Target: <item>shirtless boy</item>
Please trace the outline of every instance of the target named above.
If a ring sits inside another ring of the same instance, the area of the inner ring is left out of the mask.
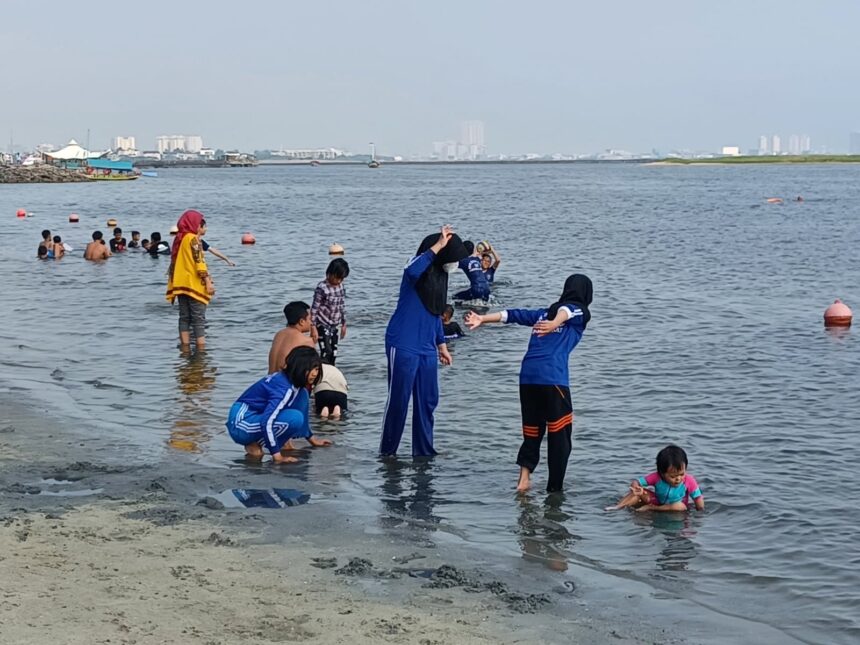
[[[85,250],[84,257],[87,260],[99,261],[111,257],[111,253],[105,244],[103,239],[103,235],[101,231],[95,231],[92,235],[92,242],[88,243]]]
[[[268,373],[271,374],[283,370],[285,365],[287,355],[296,347],[303,346],[314,347],[313,340],[307,334],[311,328],[310,308],[308,304],[300,301],[295,301],[287,304],[284,308],[287,326],[278,332],[273,339],[268,359]]]

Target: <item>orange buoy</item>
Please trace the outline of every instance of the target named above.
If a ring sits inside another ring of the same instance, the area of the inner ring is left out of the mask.
[[[837,326],[846,327],[851,325],[853,315],[851,309],[837,298],[832,304],[826,308],[824,315],[824,322],[826,327],[833,327]]]
[[[69,222],[72,223],[77,223],[79,222],[79,218],[78,214],[73,213],[69,215]]]
[[[248,245],[255,244],[256,240],[253,234],[246,232],[241,239],[241,243]]]
[[[24,218],[28,215],[25,209],[18,209],[16,212],[16,216],[19,218]]]
[[[118,224],[117,220],[113,218],[111,218],[107,220],[106,225],[109,227],[116,227]]]
[[[328,254],[331,255],[344,255],[345,251],[344,247],[340,244],[334,243],[329,247]]]
[[[774,197],[771,198],[767,198],[767,203],[774,204],[780,204],[784,203],[782,198]]]

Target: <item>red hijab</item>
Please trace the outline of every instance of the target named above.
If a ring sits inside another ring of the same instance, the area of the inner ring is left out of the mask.
[[[179,219],[177,223],[178,232],[175,237],[172,247],[171,254],[171,258],[175,261],[179,251],[182,239],[185,235],[190,234],[196,235],[200,228],[202,222],[204,218],[202,214],[195,210],[186,210]]]

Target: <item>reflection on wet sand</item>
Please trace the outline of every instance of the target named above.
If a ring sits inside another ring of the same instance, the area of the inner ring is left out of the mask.
[[[437,502],[434,482],[433,461],[404,461],[393,459],[388,459],[381,462],[377,471],[381,475],[380,496],[384,509],[384,513],[379,520],[385,529],[418,527],[431,532],[440,529],[441,518],[434,514],[434,507]]]
[[[178,386],[176,401],[177,405],[173,408],[175,414],[167,443],[172,448],[188,452],[198,453],[202,451],[202,445],[212,437],[202,417],[202,411],[209,408],[211,392],[216,382],[217,367],[211,364],[207,352],[203,351],[184,353],[176,364],[176,378]]]
[[[547,496],[542,506],[538,506],[525,496],[519,497],[520,511],[518,519],[518,539],[524,559],[539,563],[553,571],[566,571],[568,567],[568,551],[579,538],[568,530],[564,523],[572,520],[572,515],[563,510],[564,493],[554,493]]]

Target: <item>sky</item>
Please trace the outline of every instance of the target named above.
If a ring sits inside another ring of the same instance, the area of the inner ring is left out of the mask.
[[[723,145],[757,148],[759,134],[781,134],[785,148],[789,134],[809,134],[815,148],[846,152],[849,131],[860,130],[860,1],[722,0],[713,3],[688,0],[570,0],[348,1],[192,0],[86,3],[51,0],[3,0],[0,6],[0,149],[6,149],[10,136],[18,145],[61,144],[73,137],[84,143],[89,129],[91,148],[106,148],[114,135],[136,136],[138,148],[152,149],[159,134],[200,134],[207,146],[248,150],[285,147],[335,147],[366,153],[372,140],[382,154],[430,154],[433,141],[457,138],[462,120],[484,121],[488,153],[589,153],[611,148],[640,152],[679,149],[718,151]]]

